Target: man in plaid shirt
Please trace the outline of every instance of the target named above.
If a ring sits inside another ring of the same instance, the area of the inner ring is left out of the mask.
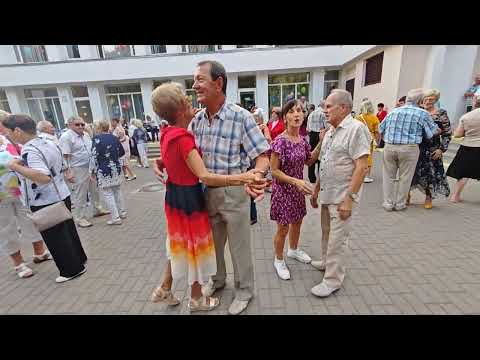
[[[269,168],[269,160],[266,152],[269,148],[268,143],[259,129],[252,115],[246,110],[233,103],[226,101],[226,92],[227,80],[225,68],[217,61],[204,61],[199,63],[195,72],[193,88],[197,94],[197,100],[207,107],[197,112],[190,125],[190,129],[194,134],[197,146],[201,151],[206,168],[211,172],[218,174],[238,174],[246,171],[251,162],[255,162],[255,168],[265,171]],[[251,255],[250,232],[250,202],[249,195],[260,200],[263,196],[265,185],[246,185],[244,189],[240,187],[207,187],[206,197],[216,250],[217,273],[202,289],[205,296],[211,296],[216,290],[225,287],[226,273],[224,251],[227,238],[234,268],[235,298],[229,308],[229,314],[238,314],[246,308],[253,295],[253,287],[254,275]]]
[[[423,89],[415,89],[409,91],[406,101],[406,105],[395,109],[390,112],[380,124],[379,130],[383,137],[385,144],[383,156],[383,187],[384,199],[383,206],[385,210],[390,211],[394,209],[398,211],[406,209],[406,200],[419,156],[419,145],[422,141],[423,135],[430,139],[441,131],[436,125],[427,111],[421,109],[418,105],[423,99]],[[395,189],[394,183],[397,177],[397,171],[399,175],[397,195]]]

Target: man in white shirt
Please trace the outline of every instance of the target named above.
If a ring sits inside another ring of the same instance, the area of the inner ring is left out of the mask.
[[[69,130],[62,135],[60,139],[60,146],[67,164],[67,170],[65,173],[66,180],[71,184],[72,197],[72,201],[75,207],[74,218],[79,227],[89,227],[94,225],[87,220],[87,198],[90,188],[90,201],[94,203],[96,212],[95,216],[100,216],[108,214],[98,203],[98,193],[95,188],[97,186],[91,180],[89,170],[89,166],[91,158],[92,141],[89,135],[84,131],[85,127],[85,121],[80,117],[74,116],[68,119]]]
[[[311,205],[315,208],[319,207],[317,200],[320,193],[322,238],[321,246],[322,252],[322,257],[320,261],[311,261],[312,266],[325,273],[322,282],[311,289],[313,295],[325,298],[340,288],[345,277],[345,266],[347,242],[349,235],[349,226],[354,205],[360,201],[362,185],[368,170],[368,157],[370,150],[371,136],[366,126],[352,117],[351,112],[353,104],[351,94],[345,90],[335,90],[327,97],[325,105],[325,113],[330,125],[322,142],[319,178],[316,184],[314,192],[311,198]]]
[[[37,123],[37,133],[39,138],[46,139],[53,141],[56,145],[59,145],[59,141],[56,135],[55,134],[55,128],[52,123],[48,121],[43,120]]]

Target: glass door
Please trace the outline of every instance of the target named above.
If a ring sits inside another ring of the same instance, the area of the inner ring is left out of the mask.
[[[249,107],[255,104],[256,104],[256,90],[254,89],[242,89],[238,90],[238,97],[239,101],[241,104],[245,109],[249,109]]]
[[[82,117],[84,121],[88,123],[92,123],[93,121],[93,117],[90,105],[90,101],[88,100],[76,100],[76,102],[77,114],[81,117]]]

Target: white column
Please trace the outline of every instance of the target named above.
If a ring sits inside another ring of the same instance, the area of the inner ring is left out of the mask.
[[[254,45],[255,48],[269,48],[272,46],[270,45]]]
[[[143,104],[145,117],[149,114],[152,119],[156,118],[151,102],[151,97],[153,89],[153,81],[149,79],[145,80],[141,80],[140,82],[142,97]]]
[[[135,49],[135,54],[136,56],[140,56],[147,55],[147,45],[134,45]]]
[[[97,46],[98,45],[80,45],[78,46],[81,59],[98,59],[99,57]]]
[[[106,99],[104,88],[102,84],[88,84],[87,86],[92,114],[93,120],[102,119],[110,119]]]
[[[25,98],[23,88],[18,88],[13,87],[9,88],[5,88],[5,91],[10,108],[12,113],[16,114],[20,113],[29,114],[28,106]]]
[[[256,73],[256,106],[262,108],[267,116],[270,112],[268,105],[268,73],[265,71],[260,71]]]
[[[238,102],[238,74],[234,73],[227,73],[227,84],[226,95],[227,101],[234,102],[234,103]]]
[[[70,87],[57,87],[57,91],[59,96],[61,108],[65,121],[66,122],[69,117],[76,115],[76,111],[74,102],[72,92]]]
[[[181,45],[166,45],[166,52],[169,53],[177,53],[181,52]]]
[[[236,45],[222,45],[222,50],[231,50],[236,49]]]
[[[310,92],[311,93],[310,97],[309,102],[312,103],[317,107],[319,103],[324,97],[324,86],[325,70],[323,69],[314,69],[311,74],[312,75]]]
[[[441,86],[442,78],[442,71],[444,66],[445,58],[447,47],[446,45],[432,45],[429,56],[427,60],[425,71],[423,86],[426,88],[437,88],[437,89]]]

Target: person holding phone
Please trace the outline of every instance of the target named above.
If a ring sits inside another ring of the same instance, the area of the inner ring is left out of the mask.
[[[282,116],[286,124],[286,132],[275,139],[272,144],[271,163],[272,175],[274,179],[272,187],[271,206],[271,220],[277,221],[277,231],[274,238],[274,244],[275,254],[274,267],[279,277],[284,280],[290,279],[290,273],[283,256],[285,240],[289,234],[289,243],[287,256],[303,263],[308,263],[312,260],[309,255],[298,247],[301,225],[306,212],[305,195],[312,195],[312,189],[303,179],[303,173],[304,165],[310,166],[317,161],[320,153],[321,140],[311,153],[310,146],[307,139],[300,134],[300,129],[304,121],[304,114],[302,105],[299,100],[291,100],[285,104],[282,110]]]

